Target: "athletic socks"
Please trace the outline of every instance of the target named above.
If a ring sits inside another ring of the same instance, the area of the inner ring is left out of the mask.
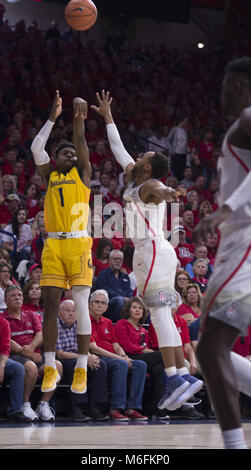
[[[56,353],[54,352],[46,352],[44,353],[45,359],[45,366],[48,367],[54,367],[52,368],[56,369],[56,365],[55,360]]]
[[[167,376],[170,377],[177,374],[177,371],[175,366],[171,367],[169,367],[165,369],[164,369]]]
[[[83,369],[87,370],[87,363],[88,355],[83,355],[79,354],[78,357],[75,367],[76,368],[85,368]]]
[[[246,449],[248,448],[245,440],[243,428],[236,428],[231,430],[223,431],[222,433],[224,444],[225,449]]]

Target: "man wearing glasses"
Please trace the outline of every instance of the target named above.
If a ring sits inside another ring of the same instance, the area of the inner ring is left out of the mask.
[[[109,267],[101,271],[97,278],[95,289],[103,289],[108,292],[109,300],[109,305],[107,310],[104,314],[104,316],[110,319],[114,323],[120,319],[120,313],[125,303],[132,297],[133,291],[131,287],[129,276],[121,271],[121,269],[123,262],[123,253],[118,250],[111,250],[109,258]]]

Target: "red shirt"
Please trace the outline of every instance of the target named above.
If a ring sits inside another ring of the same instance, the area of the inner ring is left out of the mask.
[[[206,143],[206,142],[201,141],[199,147],[199,157],[202,163],[203,162],[211,162],[213,158],[214,144],[211,142]]]
[[[188,305],[184,303],[178,307],[178,308],[176,312],[176,316],[180,316],[189,313],[193,315],[195,319],[199,318],[200,316]]]
[[[38,332],[42,331],[42,324],[39,316],[30,310],[21,311],[21,318],[19,319],[15,317],[9,315],[7,309],[1,314],[8,320],[10,326],[11,334],[11,339],[17,343],[21,346],[29,345],[35,336]],[[36,352],[40,352],[39,348]]]
[[[10,352],[10,343],[11,335],[10,326],[7,320],[0,314],[0,355],[2,354],[6,356],[9,356]]]
[[[195,187],[197,186],[193,186],[189,188],[188,192],[195,191],[198,193],[199,197],[200,203],[206,200],[210,201],[211,199],[211,192],[209,190],[202,188],[204,189],[199,189]]]
[[[116,353],[113,348],[113,343],[118,343],[118,339],[112,321],[105,317],[101,316],[99,323],[91,316],[90,316],[92,327],[91,342],[96,342],[97,346],[102,348],[112,353]]]
[[[95,266],[95,277],[97,277],[100,272],[108,267],[109,267],[109,260],[107,259],[106,263],[101,262],[96,256],[93,256],[92,259],[93,266]]]
[[[177,257],[179,260],[181,264],[181,267],[183,267],[188,263],[189,263],[193,260],[194,256],[193,255],[194,249],[193,245],[188,243],[184,243],[177,246],[175,249]]]
[[[40,306],[35,306],[37,305],[30,303],[26,303],[28,304],[23,304],[22,309],[22,311],[31,311],[36,315],[38,315],[41,322],[43,321],[44,308]]]
[[[145,330],[141,324],[137,330],[127,319],[122,319],[117,321],[115,325],[115,329],[119,343],[126,353],[131,354],[141,354],[144,348],[150,349],[150,345],[149,340],[148,333],[146,329]]]
[[[0,205],[0,226],[2,226],[2,227],[6,225],[11,221],[12,217],[13,217],[8,208],[6,204],[5,205],[4,203]]]

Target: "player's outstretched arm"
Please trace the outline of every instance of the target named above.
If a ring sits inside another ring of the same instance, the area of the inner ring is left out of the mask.
[[[86,186],[90,187],[90,181],[92,169],[91,168],[89,156],[89,150],[85,138],[85,119],[87,118],[88,106],[86,101],[79,97],[75,97],[73,101],[73,109],[74,113],[73,120],[73,142],[75,149],[78,162],[78,166],[80,173],[81,178]]]
[[[36,136],[32,143],[31,148],[36,166],[40,174],[47,180],[53,168],[51,164],[49,156],[45,150],[45,147],[49,137],[54,124],[56,120],[62,111],[62,97],[61,99],[58,89],[56,92],[51,111],[49,118],[45,124]]]
[[[165,185],[160,181],[154,180],[148,180],[140,190],[140,197],[143,202],[147,204],[152,203],[158,204],[164,201],[169,202],[169,203],[174,202],[178,203],[181,192],[177,191],[172,188]]]
[[[103,89],[101,95],[98,93],[96,93],[98,103],[98,107],[93,105],[90,107],[95,110],[97,113],[103,117],[106,124],[107,132],[108,139],[111,150],[115,157],[117,161],[122,167],[128,176],[130,172],[135,163],[133,159],[126,150],[122,142],[117,128],[113,120],[111,109],[111,104],[113,99],[110,95],[109,91],[105,92]]]

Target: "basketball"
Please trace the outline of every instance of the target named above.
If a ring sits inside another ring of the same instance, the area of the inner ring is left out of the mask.
[[[78,31],[82,31],[87,30],[93,26],[96,21],[97,17],[97,9],[94,3],[90,0],[72,0],[65,6],[65,18],[70,27]]]

